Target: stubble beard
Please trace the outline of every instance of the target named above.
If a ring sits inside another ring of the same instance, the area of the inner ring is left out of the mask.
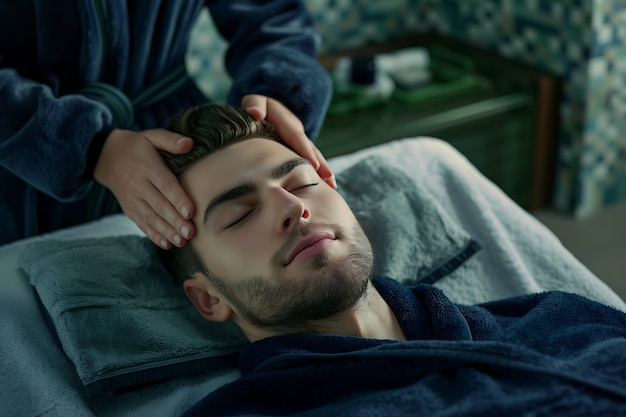
[[[329,225],[335,230],[337,239],[349,238],[350,244],[347,257],[343,260],[332,262],[332,255],[325,250],[305,260],[311,273],[304,277],[285,276],[280,260],[284,251],[279,251],[272,261],[273,277],[255,276],[228,288],[226,296],[244,319],[254,326],[283,333],[304,331],[312,326],[315,322],[329,318],[356,305],[365,293],[372,274],[373,256],[371,245],[361,226],[356,222],[347,236],[345,229],[337,225]],[[306,226],[292,233],[285,248],[290,247],[293,242],[307,234]]]

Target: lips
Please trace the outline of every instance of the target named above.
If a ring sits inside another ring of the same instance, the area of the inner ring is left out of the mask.
[[[287,258],[287,260],[284,264],[284,266],[289,265],[300,252],[322,240],[326,239],[331,240],[335,240],[335,236],[330,233],[326,232],[317,232],[309,235],[300,240],[294,247]]]

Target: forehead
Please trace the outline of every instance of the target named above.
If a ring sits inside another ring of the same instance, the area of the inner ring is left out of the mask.
[[[252,138],[235,143],[209,155],[196,162],[180,176],[180,181],[183,187],[196,206],[196,215],[199,208],[205,206],[214,196],[228,188],[247,182],[251,182],[268,174],[269,170],[284,161],[298,157],[296,153],[283,145],[270,139],[262,138]]]

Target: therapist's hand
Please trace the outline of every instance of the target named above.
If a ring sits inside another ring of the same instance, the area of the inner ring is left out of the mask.
[[[116,129],[107,137],[94,170],[94,179],[109,189],[115,196],[126,215],[156,244],[165,249],[171,248],[172,244],[181,247],[194,235],[194,226],[189,219],[193,217],[194,205],[181,186],[177,178],[164,163],[159,152],[161,150],[174,154],[183,154],[189,152],[194,145],[192,139],[164,129],[154,129],[139,131]]]
[[[277,100],[261,95],[255,94],[251,94],[243,97],[241,105],[246,111],[258,120],[266,120],[274,127],[281,138],[296,152],[304,158],[310,161],[320,177],[329,185],[335,189],[337,186],[334,176],[326,160],[319,150],[310,139],[306,136],[303,125],[300,119],[285,106]]]

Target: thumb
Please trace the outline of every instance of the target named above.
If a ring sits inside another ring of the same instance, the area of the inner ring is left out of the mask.
[[[165,129],[153,129],[144,131],[144,138],[148,140],[155,148],[172,154],[183,154],[189,152],[193,147],[193,139]]]

